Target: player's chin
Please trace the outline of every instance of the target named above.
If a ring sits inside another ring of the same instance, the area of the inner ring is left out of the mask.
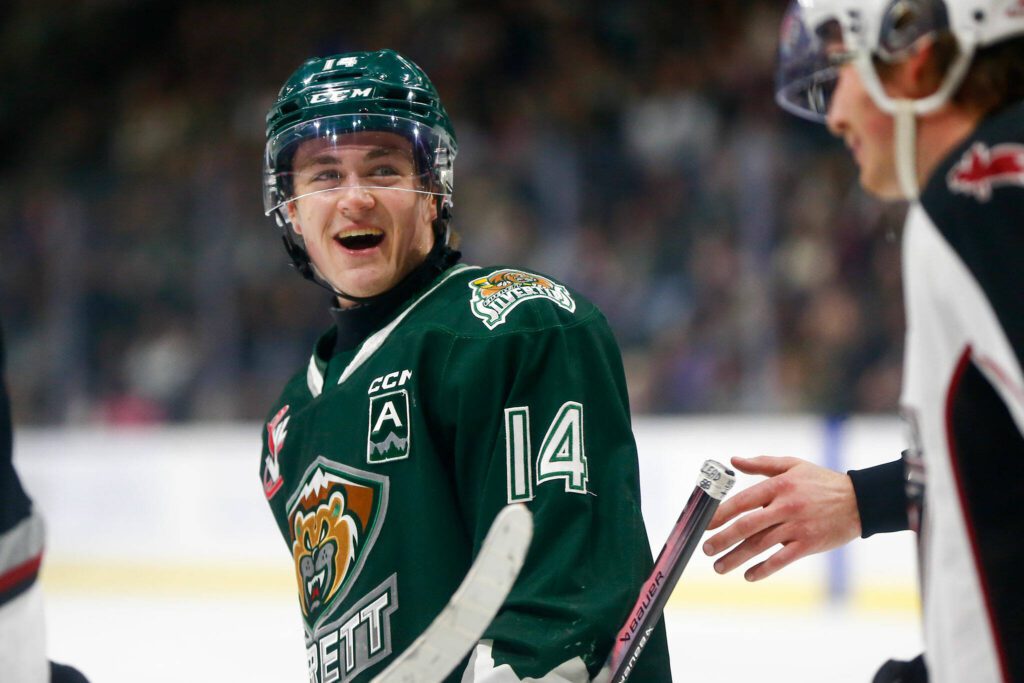
[[[342,291],[353,296],[361,298],[372,297],[385,293],[395,285],[395,278],[387,273],[376,272],[376,269],[368,268],[351,268],[337,281],[343,286],[337,287]]]
[[[886,201],[902,200],[904,197],[898,181],[894,174],[880,173],[868,167],[862,166],[859,180],[862,188],[871,195]]]

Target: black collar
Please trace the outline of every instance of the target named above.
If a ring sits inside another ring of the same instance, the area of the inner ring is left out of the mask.
[[[354,348],[372,333],[384,326],[404,304],[459,260],[461,253],[441,244],[432,249],[425,259],[394,287],[364,303],[345,309],[333,305],[330,310],[337,333],[334,349],[334,353],[350,350]]]

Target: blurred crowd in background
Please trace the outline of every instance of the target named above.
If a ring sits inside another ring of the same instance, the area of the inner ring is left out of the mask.
[[[585,294],[604,309],[623,350],[634,413],[894,411],[898,401],[903,327],[896,232],[903,216],[861,193],[849,154],[822,128],[784,115],[772,101],[774,50],[784,0],[490,0],[486,2],[388,0],[291,3],[130,0],[21,0],[0,8],[0,122],[5,149],[0,158],[0,303],[16,421],[25,424],[260,420],[286,378],[306,363],[314,339],[330,324],[328,295],[290,270],[276,227],[262,215],[261,178],[264,115],[284,79],[308,56],[393,46],[429,72],[454,120],[460,146],[455,175],[455,220],[466,262],[512,264],[548,273]]]

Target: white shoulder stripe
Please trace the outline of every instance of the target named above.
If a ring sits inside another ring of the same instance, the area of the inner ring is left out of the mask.
[[[307,370],[307,385],[310,392],[315,399],[319,395],[323,392],[324,377],[317,365],[315,354],[311,356]]]
[[[0,580],[8,572],[23,565],[43,552],[45,541],[45,528],[43,520],[33,505],[28,516],[22,519],[10,529],[0,535]]]

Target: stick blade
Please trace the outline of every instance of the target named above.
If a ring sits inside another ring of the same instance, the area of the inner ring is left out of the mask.
[[[496,516],[467,575],[447,605],[418,639],[382,672],[370,683],[440,683],[462,660],[480,639],[507,597],[523,565],[533,532],[532,515],[524,504],[505,506]]]

